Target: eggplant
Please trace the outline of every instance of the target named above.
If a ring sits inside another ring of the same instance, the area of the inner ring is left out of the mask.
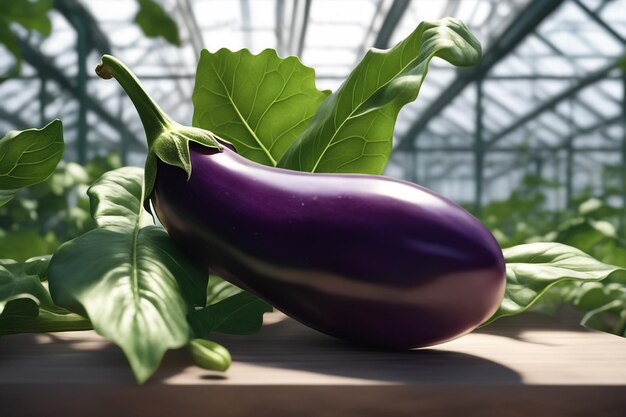
[[[305,173],[261,165],[241,157],[227,142],[208,132],[175,124],[148,96],[130,71],[114,58],[105,56],[97,72],[105,78],[115,77],[128,93],[140,114],[151,147],[146,166],[146,198],[150,198],[157,216],[175,243],[213,272],[265,300],[287,315],[316,330],[341,339],[383,348],[406,349],[441,343],[470,332],[490,317],[500,305],[505,285],[505,267],[502,252],[494,237],[479,221],[457,204],[419,185],[375,175]],[[162,149],[187,149],[189,161],[178,161]],[[181,142],[176,145],[157,145],[173,138]]]

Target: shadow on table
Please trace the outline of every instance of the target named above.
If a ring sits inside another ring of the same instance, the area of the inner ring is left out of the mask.
[[[230,350],[234,361],[247,362],[269,367],[298,370],[320,374],[393,383],[426,384],[447,383],[462,384],[475,383],[517,383],[521,381],[520,375],[508,367],[486,359],[471,355],[432,348],[398,352],[369,349],[327,336],[310,329],[290,319],[286,319],[265,326],[259,334],[244,337],[238,336],[216,335],[213,339],[223,344]]]
[[[535,312],[526,312],[516,316],[503,317],[485,326],[475,330],[476,333],[493,335],[510,338],[518,341],[537,344],[537,341],[530,341],[525,335],[525,333],[532,332],[579,332],[583,333],[591,331],[580,324],[582,314],[580,311],[564,309],[556,316],[551,316],[542,314]],[[545,342],[540,345],[552,345],[554,344]]]
[[[476,356],[433,348],[395,352],[373,350],[336,339],[310,329],[287,318],[265,325],[260,333],[247,336],[211,335],[211,339],[220,343],[229,349],[235,362],[252,363],[259,366],[306,371],[316,374],[394,383],[434,384],[439,383],[471,384],[482,383],[520,383],[520,375],[511,369],[495,362]],[[108,383],[136,385],[130,366],[121,350],[112,343],[100,338],[94,338],[93,334],[76,332],[72,336],[49,334],[25,334],[0,337],[0,383],[4,379],[10,379],[12,383],[19,383],[21,378],[31,381],[34,374],[39,382]],[[160,383],[194,364],[184,348],[167,352],[161,367],[148,383]],[[229,378],[228,372],[224,374],[208,371],[199,378],[218,382]],[[494,326],[491,330],[487,327],[479,331],[486,333],[499,328]]]
[[[49,333],[45,334],[19,334],[0,337],[0,383],[5,382],[18,383],[22,382],[55,383],[110,383],[136,386],[136,382],[130,366],[121,349],[113,343],[101,338],[94,337],[93,332],[72,332],[69,338],[68,333],[60,334]],[[178,373],[186,367],[194,365],[187,353],[183,349],[167,352],[166,359],[170,366],[160,368],[155,376],[148,383],[165,379]]]

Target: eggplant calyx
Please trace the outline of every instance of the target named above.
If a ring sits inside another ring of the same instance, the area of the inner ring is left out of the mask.
[[[148,154],[145,166],[145,189],[144,200],[149,199],[152,193],[156,176],[157,157],[163,162],[183,169],[189,179],[192,169],[190,160],[189,141],[194,142],[222,152],[223,148],[219,138],[210,132],[202,129],[182,125],[172,120],[146,92],[138,79],[127,66],[115,57],[108,55],[103,55],[100,63],[96,68],[96,74],[103,79],[115,78],[132,101],[141,119],[146,135],[148,146]]]

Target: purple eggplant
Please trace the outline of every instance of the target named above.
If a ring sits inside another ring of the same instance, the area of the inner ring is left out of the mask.
[[[403,349],[437,344],[470,332],[493,314],[501,301],[505,285],[503,255],[494,237],[479,221],[458,205],[418,185],[381,176],[353,174],[326,174],[298,172],[261,165],[241,157],[225,142],[208,132],[175,124],[147,96],[127,68],[113,58],[104,56],[98,74],[118,79],[138,108],[151,146],[146,168],[146,190],[158,217],[176,243],[218,275],[259,296],[289,316],[315,329],[338,338],[386,348]],[[163,154],[166,147],[157,143],[171,137],[184,138],[188,151],[188,163],[172,163],[172,155]]]

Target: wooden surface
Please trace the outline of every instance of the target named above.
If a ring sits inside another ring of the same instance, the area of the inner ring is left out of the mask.
[[[7,336],[0,339],[0,416],[27,415],[104,415],[211,415],[219,416],[252,415],[260,416],[373,415],[439,415],[522,416],[535,415],[626,416],[626,339],[531,315],[501,320],[488,327],[448,343],[431,348],[406,352],[382,352],[356,347],[320,334],[278,314],[266,315],[266,323],[261,333],[250,336],[221,336],[214,338],[232,351],[234,363],[225,375],[194,367],[184,350],[169,352],[157,374],[145,386],[138,387],[122,354],[116,347],[91,332]]]

